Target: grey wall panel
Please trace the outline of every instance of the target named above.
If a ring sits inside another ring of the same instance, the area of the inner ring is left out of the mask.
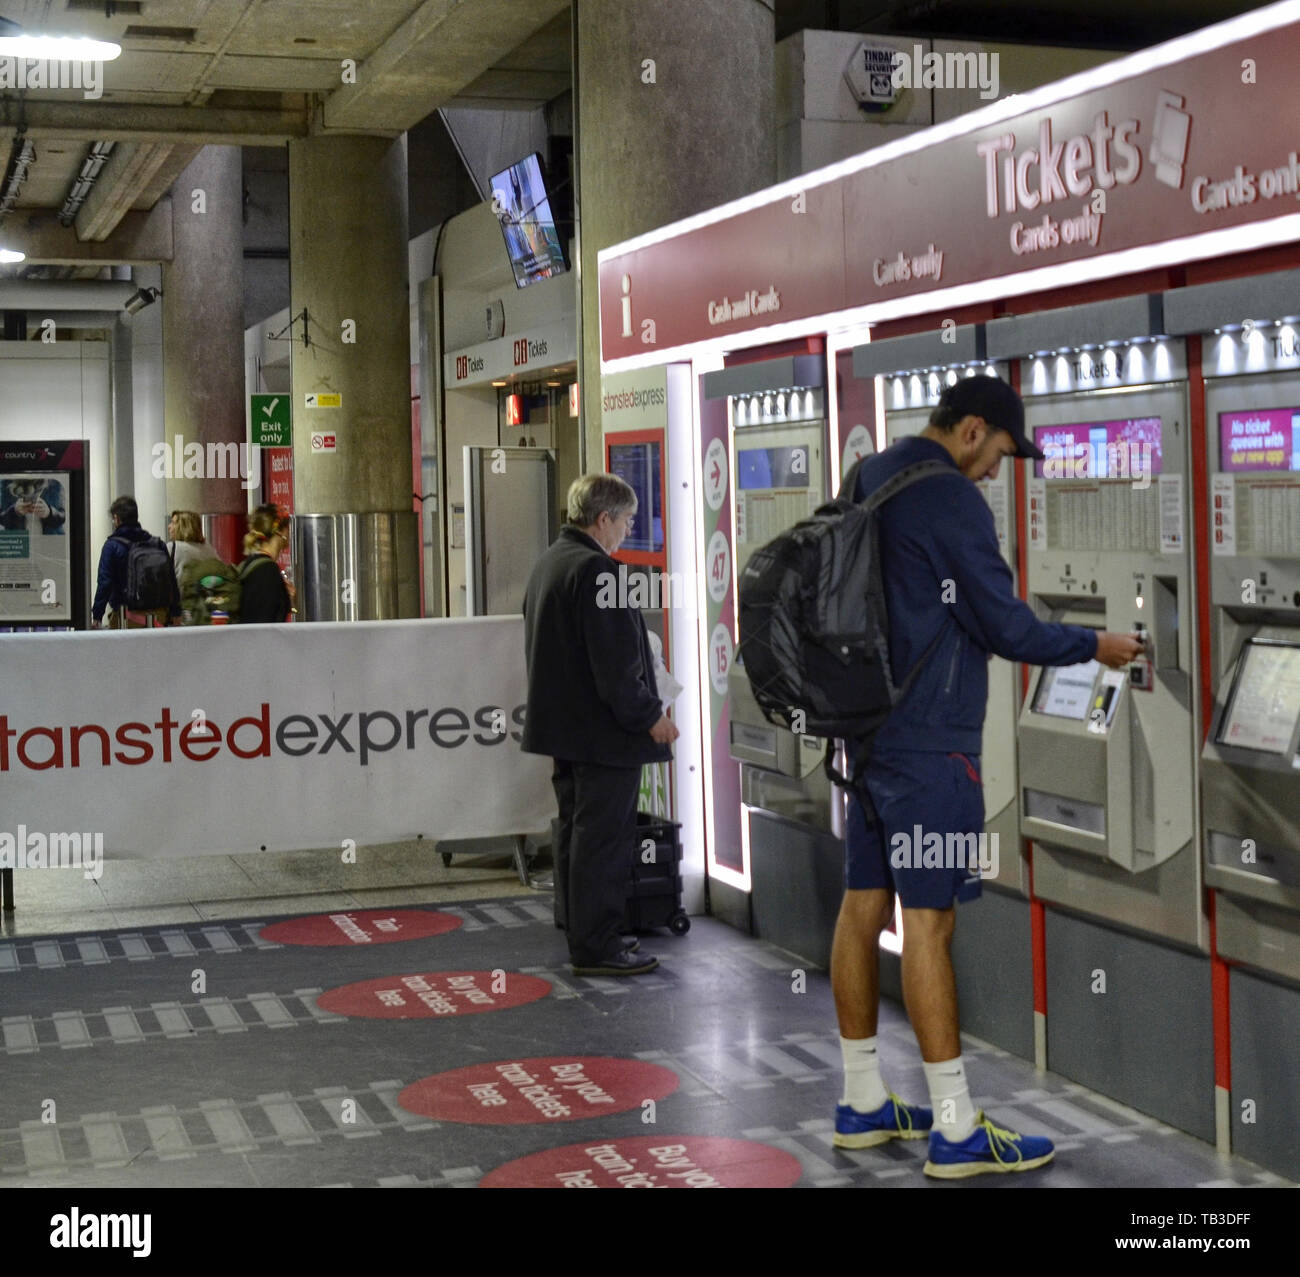
[[[1164,314],[1167,331],[1174,335],[1208,332],[1220,327],[1239,326],[1247,318],[1258,320],[1291,318],[1300,315],[1300,269],[1174,289],[1164,294]]]
[[[985,358],[985,333],[982,325],[963,325],[945,333],[940,329],[883,340],[855,347],[853,351],[853,370],[855,377],[861,378],[921,368],[967,363]]]
[[[1017,358],[1045,351],[1159,335],[1163,330],[1162,296],[1158,294],[1122,298],[1026,315],[1010,316],[990,321],[986,326],[987,358],[992,359]]]
[[[743,364],[706,374],[701,380],[704,399],[720,399],[731,395],[756,393],[793,387],[823,386],[825,382],[825,363],[822,355],[801,355]]]
[[[1292,1180],[1300,1180],[1300,1104],[1297,1100],[1297,1074],[1300,1070],[1300,990],[1234,968],[1230,975],[1232,1087],[1231,1122],[1233,1152]],[[1253,1121],[1245,1121],[1244,1101],[1254,1100]]]
[[[1034,1053],[1032,943],[1029,901],[985,886],[980,899],[958,905],[953,950],[961,1029],[1032,1062]]]
[[[1169,948],[1049,909],[1046,918],[1048,1068],[1209,1142],[1214,1142],[1214,1084],[1209,959]],[[1091,991],[1097,970],[1105,973],[1105,993]]]
[[[843,845],[839,840],[820,831],[753,812],[751,816],[750,839],[754,934],[823,968],[829,967],[832,938],[843,890]]]

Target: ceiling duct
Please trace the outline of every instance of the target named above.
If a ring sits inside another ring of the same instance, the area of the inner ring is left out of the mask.
[[[64,226],[71,226],[94,185],[104,165],[116,146],[114,142],[97,141],[91,144],[78,174],[71,187],[59,212],[59,221]]]

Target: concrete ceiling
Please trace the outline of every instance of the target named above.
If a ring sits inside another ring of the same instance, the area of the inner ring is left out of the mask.
[[[148,214],[202,144],[280,145],[292,138],[337,132],[397,135],[445,105],[535,107],[569,88],[568,0],[144,0],[2,0],[0,14],[30,31],[111,38],[123,46],[122,56],[102,68],[102,79],[87,88],[8,87],[0,90],[0,154],[7,162],[6,178],[22,142],[30,142],[36,154],[10,214],[0,221],[5,244],[24,250],[31,262],[130,261],[157,251],[157,225],[147,226]],[[70,228],[59,225],[57,217],[95,141],[116,144]]]

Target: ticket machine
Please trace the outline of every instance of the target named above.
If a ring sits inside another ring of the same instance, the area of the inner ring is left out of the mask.
[[[730,757],[740,762],[741,822],[751,878],[751,920],[756,933],[817,962],[828,962],[831,936],[842,883],[842,855],[830,784],[822,768],[825,740],[797,735],[781,724],[768,721],[755,700],[739,656],[727,674]],[[738,581],[754,551],[816,509],[828,498],[829,466],[824,357],[803,355],[745,364],[708,374],[701,380],[705,399],[726,399],[731,474],[727,489],[733,535],[731,578]]]
[[[1027,599],[1041,619],[1145,636],[1146,651],[1131,667],[1111,672],[1096,661],[1033,670],[1019,720],[1021,830],[1032,846],[1035,894],[1049,905],[1044,917],[1046,1006],[1038,1005],[1041,1063],[1209,1140],[1214,1130],[1208,941],[1197,840],[1196,759],[1199,744],[1192,569],[1187,508],[1192,469],[1184,343],[1164,337],[1159,297],[1139,297],[990,322],[989,353],[1020,353],[1027,433],[1048,458],[1026,466]]]
[[[1033,1054],[1032,947],[1028,907],[1029,871],[1021,846],[1017,793],[1016,722],[1020,698],[1020,666],[995,656],[988,663],[988,695],[980,762],[988,846],[997,850],[984,874],[985,894],[977,906],[963,906],[954,938],[954,963],[964,1027],[975,1035],[1030,1059]],[[992,375],[1009,380],[1009,365],[986,361],[984,326],[971,325],[874,341],[853,351],[853,374],[876,382],[876,402],[884,407],[884,446],[923,431],[944,387],[965,376]],[[1014,467],[1006,463],[996,479],[976,485],[992,510],[1000,549],[1010,569],[1015,573]],[[987,979],[990,970],[999,972],[996,980]]]
[[[1300,982],[1300,349],[1294,325],[1273,323],[1206,336],[1205,349],[1211,616],[1211,667],[1215,689],[1214,713],[1202,756],[1205,880],[1219,891],[1216,944],[1221,955]]]

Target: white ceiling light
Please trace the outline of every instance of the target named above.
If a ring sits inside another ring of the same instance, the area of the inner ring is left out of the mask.
[[[17,23],[0,17],[0,57],[16,57],[57,61],[106,62],[120,57],[121,45],[115,42],[77,36],[56,36],[28,33]]]
[[[25,254],[19,251],[0,248],[0,264],[9,264],[19,262],[25,260]]]

